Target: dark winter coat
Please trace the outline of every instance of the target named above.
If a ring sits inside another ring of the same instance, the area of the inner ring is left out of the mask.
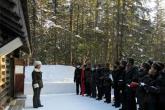
[[[34,70],[32,73],[32,85],[36,84],[36,82],[39,86],[39,88],[43,88],[42,74],[42,73],[43,72]]]
[[[134,66],[135,67],[130,68],[127,72],[126,70],[125,78],[125,82],[126,84],[130,84],[132,82],[138,82],[138,68]]]
[[[76,68],[74,74],[74,82],[80,83],[81,81],[81,73],[82,69],[78,68]]]
[[[113,86],[115,89],[118,85],[119,72],[119,69],[115,70],[112,71],[113,82]]]
[[[97,70],[95,69],[91,71],[91,82],[93,86],[96,86],[96,82],[97,72]]]
[[[90,68],[86,68],[85,71],[85,82],[87,83],[91,83],[91,69]]]
[[[143,82],[147,85],[144,86],[145,92],[146,90],[145,99],[145,108],[144,106],[145,110],[157,110],[158,108],[158,96],[159,92],[157,84],[158,84],[158,79],[159,75],[151,76],[152,75],[148,75],[144,78]]]
[[[111,74],[110,69],[108,68],[104,68],[104,73],[103,86],[106,87],[111,87],[112,83],[112,79],[109,77]]]
[[[138,82],[141,83],[142,83],[145,77],[148,73],[149,72],[143,71],[139,71],[138,78]],[[140,86],[138,87],[136,93],[137,91],[137,96],[142,97],[144,97],[145,93],[145,91],[143,87]]]
[[[159,89],[160,93],[158,95],[158,105],[159,109],[157,110],[164,110],[165,108],[165,72],[161,72],[157,80],[158,80],[157,86],[160,90]]]
[[[137,88],[130,88],[132,87],[128,85],[131,85],[132,82],[137,82],[138,80],[138,76],[137,78],[138,72],[138,68],[136,67],[131,67],[130,69],[126,71],[124,81],[125,79],[125,85],[126,83],[125,87],[124,92],[126,100],[126,109],[129,110],[137,110],[135,97],[136,89]]]
[[[119,89],[124,89],[125,84],[125,80],[124,77],[125,79],[125,75],[126,73],[125,68],[120,68],[119,70],[118,83],[117,82]]]
[[[144,71],[140,70],[142,71],[139,71],[138,78],[139,85],[136,91],[137,99],[139,106],[140,109],[143,110],[144,110],[145,98],[146,92],[143,86],[140,85],[140,84],[145,82],[145,81],[148,76],[147,77],[148,72]]]
[[[122,88],[120,89],[124,88],[125,84],[125,78],[124,80],[125,74],[125,69],[124,68],[120,68],[117,70],[112,72],[113,80],[113,87],[116,88]]]
[[[134,66],[135,67],[133,67],[126,71],[124,79],[125,83],[125,92],[127,92],[129,94],[135,94],[136,93],[135,89],[129,87],[128,85],[132,84],[130,83],[133,82],[138,82],[138,68]]]
[[[98,69],[97,68],[96,79],[96,85],[100,87],[104,85],[103,84],[104,73],[102,68]]]

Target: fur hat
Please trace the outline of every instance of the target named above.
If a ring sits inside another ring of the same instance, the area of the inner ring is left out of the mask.
[[[150,66],[154,63],[150,58],[150,61],[149,59],[147,63],[151,65]]]
[[[147,70],[149,70],[151,68],[150,64],[146,63],[143,63],[142,66]]]
[[[158,63],[161,67],[162,71],[165,67],[165,66],[162,62],[158,62]]]
[[[162,69],[161,65],[158,63],[156,62],[152,64],[152,67],[158,71],[161,71]]]
[[[34,66],[41,65],[42,65],[41,61],[35,61],[34,64]]]
[[[122,59],[121,64],[125,67],[127,65],[127,61],[123,60]]]

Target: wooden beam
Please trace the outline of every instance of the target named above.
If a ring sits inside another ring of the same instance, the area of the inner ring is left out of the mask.
[[[2,47],[0,49],[0,56],[6,55],[10,53],[16,49],[22,46],[23,44],[20,38],[16,37],[18,38],[16,38],[8,43]]]

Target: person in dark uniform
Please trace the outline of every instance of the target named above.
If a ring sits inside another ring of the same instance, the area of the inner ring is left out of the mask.
[[[128,58],[126,69],[125,78],[125,82],[126,86],[124,91],[126,98],[125,96],[126,105],[124,109],[125,110],[137,110],[136,103],[135,94],[136,96],[136,90],[138,83],[137,85],[138,79],[138,69],[135,65],[134,67],[134,59],[132,58]]]
[[[124,79],[126,70],[125,72],[125,70],[127,63],[125,60],[122,60],[120,63],[119,70],[119,74],[117,80],[117,98],[116,96],[115,106],[116,108],[120,107],[121,103],[122,105],[122,109],[125,102],[124,97],[125,93],[124,95],[125,84],[125,80]]]
[[[79,95],[79,90],[81,83],[81,71],[82,71],[80,67],[82,65],[77,65],[74,73],[74,81],[76,84],[76,94]]]
[[[146,93],[145,96],[144,110],[158,110],[159,106],[158,105],[158,100],[160,91],[159,80],[160,73],[161,69],[161,66],[157,63],[153,63],[150,70],[149,71],[148,75],[146,76],[145,77],[143,81],[143,82],[140,83],[141,87],[143,87]],[[162,108],[161,106],[161,110],[163,110]]]
[[[96,98],[96,73],[97,75],[96,65],[94,65],[93,67],[92,65],[91,72],[91,82],[92,94],[92,98]]]
[[[91,96],[91,65],[89,63],[85,69],[85,88],[87,96]]]
[[[33,97],[33,108],[43,107],[43,105],[41,105],[40,97],[41,89],[43,88],[42,73],[40,70],[42,63],[39,61],[35,61],[34,64],[34,69],[32,73],[32,80],[33,94],[34,92]]]
[[[106,99],[105,102],[107,103],[111,103],[111,90],[112,82],[111,75],[112,75],[109,68],[109,64],[107,62],[106,67],[105,69],[104,67],[104,80],[103,84],[104,88],[105,98]]]
[[[103,78],[104,76],[103,71],[103,67],[102,69],[100,63],[98,66],[96,79],[96,83],[98,92],[98,96],[97,100],[102,100],[103,94]]]
[[[143,88],[140,87],[142,86],[138,86],[137,91],[136,89],[137,98],[137,102],[139,105],[139,106],[138,110],[144,110],[143,106],[144,108],[144,101],[145,99],[144,98],[146,93],[145,92]],[[141,82],[143,80],[144,76],[146,76],[148,74],[150,67],[151,69],[150,64],[146,63],[142,63],[142,64],[139,70],[138,78],[138,82]]]
[[[146,62],[151,66],[152,66],[153,62],[151,59]]]
[[[156,87],[158,88],[157,92],[158,90],[158,102],[157,100],[158,104],[158,107],[155,109],[160,110],[162,110],[162,108],[165,108],[165,73],[164,69],[165,65],[163,63],[159,62],[158,61],[158,65],[161,67],[160,70],[158,78],[155,80],[157,80]]]
[[[85,67],[87,66],[83,65],[81,67],[81,95],[84,96],[85,92],[85,88],[86,90],[85,85]]]
[[[158,96],[158,110],[164,110],[165,108],[165,64],[161,63],[158,64],[160,64],[162,68],[160,74],[158,78],[158,82],[160,82],[156,85],[158,86],[160,90],[159,89],[160,92]]]
[[[113,79],[113,83],[114,93],[114,100],[115,98],[113,106],[117,107],[118,105],[119,107],[119,102],[118,104],[119,100],[119,92],[118,85],[119,71],[119,65],[120,65],[119,61],[116,61],[113,67],[112,75]]]

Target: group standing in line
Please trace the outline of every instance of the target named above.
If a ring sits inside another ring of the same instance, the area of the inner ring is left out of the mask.
[[[113,66],[113,70],[109,68],[109,64],[100,64],[92,65],[89,63],[85,65],[77,64],[75,71],[74,80],[76,84],[76,91],[77,95],[81,95],[83,96],[85,95],[94,98],[96,98],[96,100],[101,100],[105,98],[105,103],[113,103],[112,107],[113,106],[120,109],[118,110],[165,110],[165,64],[161,62],[152,61],[150,60],[141,64],[140,66],[135,66],[133,58],[129,58],[126,60],[118,61],[117,60]],[[114,90],[114,98],[111,98],[111,91],[112,87]],[[114,101],[111,100],[114,99]]]

